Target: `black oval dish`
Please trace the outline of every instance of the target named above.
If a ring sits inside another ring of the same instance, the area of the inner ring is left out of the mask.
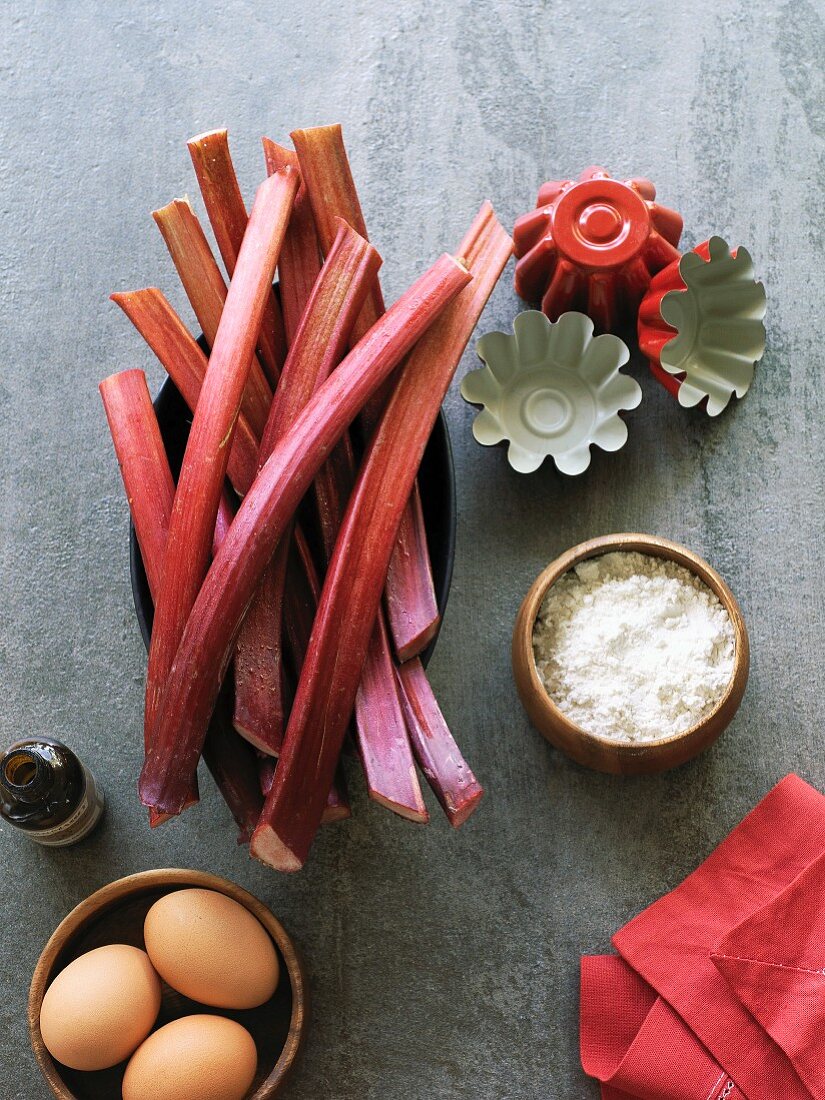
[[[418,478],[431,558],[437,602],[442,618],[447,604],[454,562],[456,521],[456,493],[454,464],[448,429],[444,415],[440,413],[426,448]],[[191,424],[191,414],[173,383],[167,378],[153,403],[167,455],[175,478],[179,471]],[[130,576],[137,618],[144,643],[148,649],[153,615],[153,605],[143,564],[133,525],[130,525]],[[421,657],[425,665],[429,659],[437,640],[437,634]]]

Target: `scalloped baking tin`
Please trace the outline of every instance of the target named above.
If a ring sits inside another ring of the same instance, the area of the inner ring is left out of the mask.
[[[528,310],[515,317],[512,334],[492,331],[477,342],[476,349],[485,366],[466,375],[461,384],[461,396],[469,403],[483,407],[473,423],[474,438],[485,447],[508,441],[507,459],[514,470],[523,473],[534,472],[549,455],[563,474],[575,475],[584,472],[591,462],[590,447],[594,444],[609,452],[621,449],[629,432],[618,412],[637,407],[643,394],[637,382],[619,370],[629,360],[629,348],[615,335],[594,336],[593,320],[581,313],[566,312],[554,324],[540,311]]]
[[[728,405],[732,396],[743,397],[752,383],[755,365],[764,353],[766,337],[763,321],[766,310],[765,286],[755,280],[751,256],[744,247],[731,251],[722,237],[714,236],[659,273],[653,280],[640,308],[638,323],[639,346],[649,361],[652,373],[685,408],[704,403],[709,416],[719,415]]]
[[[683,224],[680,214],[655,202],[656,189],[648,179],[635,178],[623,181],[612,179],[602,167],[590,167],[575,180],[549,181],[538,191],[537,208],[517,220],[514,230],[516,257],[515,289],[528,302],[541,302],[542,311],[553,321],[567,310],[584,310],[592,319],[598,332],[612,332],[623,320],[634,319],[641,300],[650,283],[652,275],[680,257],[677,248]]]

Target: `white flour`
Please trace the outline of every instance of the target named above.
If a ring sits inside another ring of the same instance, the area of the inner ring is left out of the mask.
[[[651,741],[687,730],[710,712],[727,689],[734,668],[734,632],[730,617],[714,593],[695,574],[670,561],[635,552],[615,552],[582,562],[552,585],[542,606],[533,633],[533,648],[539,675],[550,697],[569,719],[588,732],[627,742]]]

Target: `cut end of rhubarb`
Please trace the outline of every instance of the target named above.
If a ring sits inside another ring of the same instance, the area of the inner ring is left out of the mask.
[[[193,806],[199,803],[199,793],[196,779],[194,787],[186,796],[179,810],[165,810],[153,805],[151,801],[143,795],[139,783],[138,790],[141,803],[148,811],[150,828],[155,828],[166,823]]]
[[[460,806],[455,808],[445,804],[445,812],[449,822],[454,828],[458,829],[475,811],[484,793],[483,788],[478,784],[475,790],[468,793],[465,792],[463,800]]]
[[[194,209],[188,195],[184,195],[183,197],[174,199],[168,203],[152,212],[152,217],[159,226],[162,226],[168,217],[179,207],[185,207],[188,212],[194,214]]]
[[[264,135],[261,139],[264,151],[268,174],[272,174],[280,168],[287,164],[298,167],[298,157],[294,150],[280,145]]]
[[[148,806],[150,827],[154,828],[164,824],[178,815],[175,813],[162,811],[153,806]],[[199,803],[199,797],[197,792],[193,792],[187,798],[184,804],[181,812]]]
[[[405,644],[395,646],[399,662],[403,663],[419,655],[427,648],[437,635],[442,620],[439,614],[435,619],[431,621],[427,628],[408,640]]]
[[[253,834],[250,846],[250,854],[259,861],[276,870],[288,873],[298,872],[302,869],[303,863],[281,840],[271,826],[264,824],[258,826]]]
[[[204,143],[217,138],[223,141],[228,137],[228,131],[225,127],[204,132],[194,136],[188,140],[187,144],[188,148],[193,149]]]
[[[263,737],[248,725],[243,722],[236,713],[233,718],[233,726],[236,732],[246,741],[261,753],[271,757],[277,757],[280,745],[275,745],[271,738],[269,739]]]
[[[483,789],[462,756],[439,707],[420,661],[415,659],[397,669],[398,681],[401,687],[401,698],[405,711],[408,732],[413,750],[424,773],[451,825],[456,828],[460,827],[475,810],[483,794]]]
[[[389,798],[376,791],[370,791],[369,795],[372,800],[401,817],[416,824],[429,824],[430,816],[422,800],[420,807],[412,807]]]
[[[339,822],[351,818],[352,814],[350,806],[347,804],[328,805],[325,809],[322,818],[322,825],[331,824]]]

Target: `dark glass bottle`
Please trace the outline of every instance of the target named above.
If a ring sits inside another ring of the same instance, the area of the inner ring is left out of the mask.
[[[105,800],[93,777],[71,750],[56,740],[43,737],[22,740],[12,744],[0,758],[0,816],[33,840],[48,846],[66,846],[74,844],[88,836],[98,823],[104,810]]]

